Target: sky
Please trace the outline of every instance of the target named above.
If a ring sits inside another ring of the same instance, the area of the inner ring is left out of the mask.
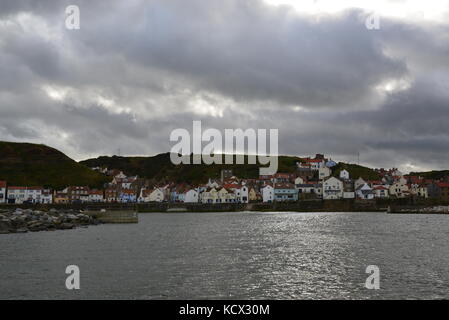
[[[0,140],[22,142],[43,143],[58,149],[77,160],[104,155],[153,155],[171,150],[170,133],[177,128],[192,130],[192,121],[201,119],[203,128],[232,129],[279,129],[279,153],[302,156],[323,153],[337,161],[357,162],[374,167],[399,167],[403,172],[449,168],[449,1],[387,0],[369,1],[357,0],[126,0],[1,0],[0,5]],[[71,4],[80,8],[80,30],[66,28],[66,8]],[[367,26],[367,20],[378,23],[375,28]]]

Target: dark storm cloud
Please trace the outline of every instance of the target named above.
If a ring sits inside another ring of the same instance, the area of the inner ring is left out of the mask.
[[[280,128],[280,152],[291,154],[328,153],[341,160],[353,161],[359,151],[365,164],[445,168],[449,159],[445,152],[449,139],[447,123],[449,102],[447,92],[449,56],[448,25],[434,23],[416,24],[412,21],[382,19],[381,30],[372,31],[365,28],[366,12],[350,10],[338,15],[323,16],[318,20],[300,14],[287,7],[272,7],[255,0],[202,1],[198,0],[144,1],[7,1],[0,2],[0,139],[46,143],[61,149],[76,158],[115,153],[119,147],[123,154],[152,154],[170,150],[169,135],[174,128],[191,128],[192,120],[202,120],[204,127],[227,128]],[[81,30],[73,31],[64,28],[65,6],[78,4],[81,11]],[[382,90],[388,85],[406,84],[401,90]]]
[[[312,107],[352,106],[369,103],[372,87],[386,79],[399,77],[406,73],[405,64],[384,55],[374,33],[365,28],[363,15],[358,11],[353,11],[340,16],[328,18],[322,23],[317,23],[285,8],[274,9],[255,1],[230,0],[226,1],[175,1],[167,2],[150,2],[143,12],[130,11],[128,17],[115,13],[111,19],[88,27],[93,29],[81,39],[99,54],[107,54],[112,51],[118,52],[144,66],[150,66],[186,79],[199,90],[212,90],[239,101],[249,101],[253,102],[270,100],[276,103]],[[142,23],[129,27],[129,20],[145,18]]]

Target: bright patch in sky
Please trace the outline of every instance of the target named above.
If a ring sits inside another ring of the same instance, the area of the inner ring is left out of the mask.
[[[449,12],[449,0],[434,0],[430,1],[416,0],[379,0],[373,1],[351,0],[265,0],[266,3],[273,5],[290,5],[300,12],[310,14],[331,14],[338,13],[347,9],[354,8],[362,9],[368,12],[376,12],[382,16],[391,17],[414,20],[432,20],[441,22],[445,22]]]
[[[64,89],[59,87],[54,87],[45,85],[41,88],[44,90],[48,97],[54,100],[59,101],[63,101],[65,98],[67,94],[67,90]]]

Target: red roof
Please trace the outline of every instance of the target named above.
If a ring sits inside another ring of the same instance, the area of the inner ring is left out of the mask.
[[[275,189],[295,189],[294,185],[287,183],[276,183],[275,185]]]
[[[25,190],[28,188],[24,187],[15,186],[11,186],[7,188],[9,189],[7,190]]]
[[[277,178],[290,178],[291,175],[286,173],[276,173],[275,176]]]
[[[439,184],[438,182],[438,186],[441,188],[449,188],[449,183],[447,182],[440,182]]]
[[[7,186],[6,182],[7,181],[0,181],[0,188],[6,188],[6,184]]]
[[[323,159],[307,159],[306,161],[309,163],[320,163],[324,161]]]
[[[103,195],[103,191],[101,190],[90,190],[89,193],[89,195]]]
[[[240,189],[240,185],[236,184],[232,184],[228,183],[230,184],[225,184],[223,187],[226,189]]]
[[[133,195],[137,193],[133,190],[129,189],[123,189],[122,192],[124,194],[128,194]]]

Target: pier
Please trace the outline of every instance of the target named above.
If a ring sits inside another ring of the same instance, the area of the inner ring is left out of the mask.
[[[133,210],[105,210],[101,211],[86,211],[83,213],[95,218],[103,223],[138,223],[138,213]]]

